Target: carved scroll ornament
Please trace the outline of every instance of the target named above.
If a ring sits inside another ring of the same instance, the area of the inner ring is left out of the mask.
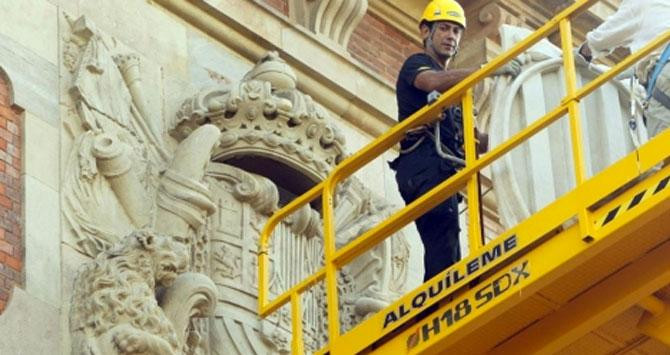
[[[367,11],[368,4],[368,0],[289,0],[289,15],[299,23],[317,34],[323,35],[346,48],[352,33]]]

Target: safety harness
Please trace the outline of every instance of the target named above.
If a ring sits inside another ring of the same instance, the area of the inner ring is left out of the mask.
[[[670,110],[670,97],[662,91],[656,87],[656,82],[662,71],[664,67],[670,59],[670,44],[668,44],[663,52],[660,57],[656,64],[653,72],[648,82],[647,93],[647,97],[646,101],[648,102],[652,97],[668,109]]]
[[[463,138],[462,128],[457,121],[457,116],[463,117],[459,107],[451,107],[444,110],[439,120],[433,124],[420,126],[409,130],[406,134],[408,138],[413,136],[418,137],[410,147],[400,150],[400,154],[405,154],[410,153],[418,148],[427,138],[431,139],[434,143],[436,153],[442,158],[455,165],[457,169],[465,166],[465,161],[461,158],[464,154],[458,154],[441,142],[441,123],[446,120],[452,127],[455,132],[455,137],[452,137],[457,141],[457,145],[462,144]],[[436,102],[440,95],[438,91],[433,91],[428,96],[427,100],[429,104]],[[432,133],[430,128],[433,128]]]

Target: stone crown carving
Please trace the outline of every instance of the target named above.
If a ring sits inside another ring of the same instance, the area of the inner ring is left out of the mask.
[[[341,132],[326,120],[327,114],[321,106],[313,101],[311,97],[296,90],[297,82],[295,72],[274,52],[270,52],[246,75],[240,83],[204,90],[192,98],[184,102],[176,117],[175,128],[169,133],[178,140],[182,140],[198,127],[204,124],[210,123],[218,127],[222,132],[218,148],[214,154],[215,159],[224,159],[229,156],[252,153],[273,158],[300,170],[307,166],[314,177],[322,177],[339,162],[343,159],[345,139]]]

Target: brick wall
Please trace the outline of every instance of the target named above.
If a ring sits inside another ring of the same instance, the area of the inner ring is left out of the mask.
[[[14,285],[23,286],[23,276],[22,267],[24,251],[23,247],[21,222],[22,218],[22,203],[21,198],[22,194],[21,177],[21,131],[20,114],[10,106],[10,92],[9,83],[5,80],[0,71],[0,313],[4,310]]]
[[[271,6],[281,12],[285,15],[288,16],[288,0],[264,0],[267,4]]]
[[[412,54],[421,51],[421,48],[415,44],[400,32],[368,12],[353,33],[348,46],[349,53],[355,58],[392,83],[395,83],[397,76],[402,64],[407,57]]]

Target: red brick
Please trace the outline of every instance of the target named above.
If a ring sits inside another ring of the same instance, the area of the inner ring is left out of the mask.
[[[9,256],[6,259],[6,265],[7,265],[11,268],[17,271],[21,271],[22,261],[17,258]]]
[[[11,208],[12,206],[12,202],[10,199],[3,195],[1,195],[0,198],[0,206],[6,207],[7,208]]]
[[[10,177],[17,178],[19,177],[19,173],[17,169],[11,166],[6,166],[6,172]]]
[[[399,70],[406,57],[421,50],[415,43],[403,34],[373,15],[366,14],[352,35],[348,48],[349,53],[363,64],[379,74],[391,83],[395,82],[396,77]]]
[[[286,0],[265,0],[266,3],[272,7],[283,13],[284,15],[288,15],[288,4]]]
[[[0,105],[0,116],[7,118],[10,118],[14,116],[15,114],[15,113],[11,108],[6,105]]]
[[[14,247],[10,244],[4,241],[0,240],[0,252],[6,253],[8,255],[14,255]]]
[[[7,124],[7,130],[14,135],[17,135],[18,131],[18,127],[17,124],[11,121],[8,121]]]
[[[0,76],[0,301],[6,301],[12,287],[16,284],[20,285],[24,282],[21,270],[23,263],[23,246],[21,226],[22,192],[22,182],[20,178],[21,166],[21,125],[20,108],[7,105],[9,97],[9,89],[6,82]],[[0,303],[0,311],[4,307],[4,303]]]
[[[13,144],[9,144],[11,145],[8,145],[6,150],[11,156],[16,158],[20,157],[20,149]]]
[[[8,131],[5,129],[0,129],[0,138],[6,139],[7,143],[13,143],[14,141],[14,135],[13,135]]]

